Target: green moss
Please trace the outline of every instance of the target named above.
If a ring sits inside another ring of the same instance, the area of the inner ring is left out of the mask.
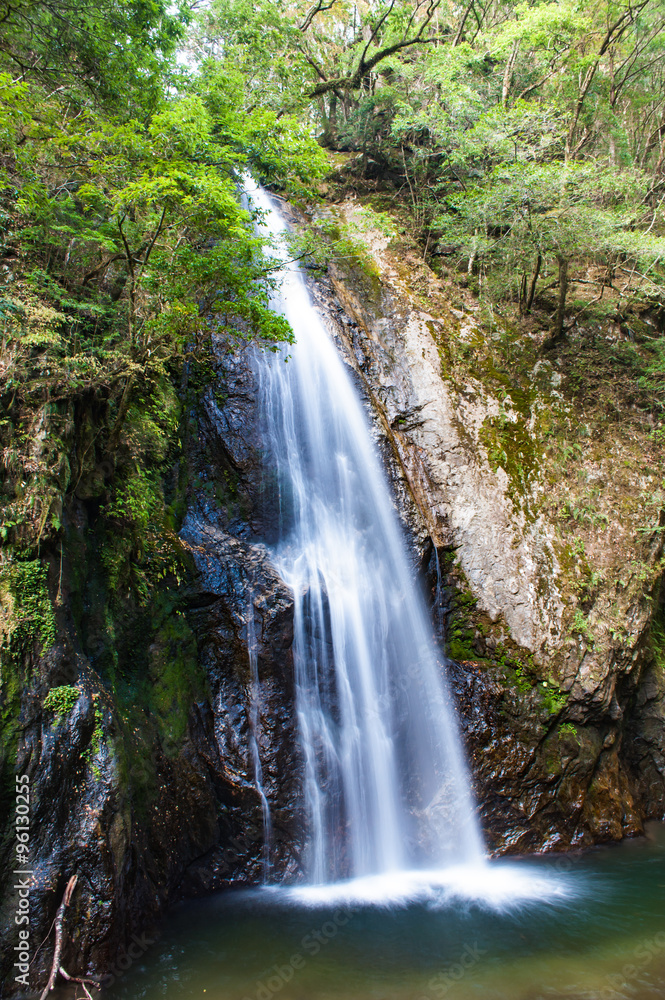
[[[442,578],[448,578],[450,589],[450,609],[446,639],[447,652],[451,659],[458,661],[477,660],[477,655],[473,647],[476,632],[475,613],[477,601],[462,576],[460,568],[455,564],[454,553],[444,552],[439,555]]]
[[[536,444],[528,426],[526,417],[519,414],[504,411],[500,415],[487,417],[484,422],[479,436],[481,443],[485,446],[491,470],[495,472],[501,467],[507,475],[509,480],[507,492],[515,507],[520,510],[528,508],[528,500],[532,483],[537,474],[539,467]]]
[[[478,611],[478,601],[471,591],[459,565],[455,561],[455,555],[451,552],[445,552],[440,555],[441,572],[451,588],[449,597],[450,607],[447,635],[447,652],[450,657],[459,662],[470,661],[486,669],[498,668],[508,684],[522,694],[531,691],[536,683],[537,670],[531,654],[507,638],[495,645],[493,653],[479,656],[477,649],[477,637],[482,636],[485,640],[494,636],[496,642],[497,637],[504,633],[504,627],[491,621],[487,616]]]
[[[580,744],[580,738],[578,734],[577,727],[572,723],[564,723],[559,726],[557,733],[562,740],[574,739],[577,743],[579,747]]]
[[[116,480],[111,502],[104,507],[103,514],[107,521],[107,528],[101,548],[101,559],[108,576],[109,589],[113,592],[134,592],[140,604],[147,604],[152,590],[168,576],[174,576],[180,583],[182,570],[181,546],[168,522],[168,514],[164,500],[162,479],[158,473],[136,468]]]
[[[77,686],[65,685],[56,687],[50,689],[45,698],[43,706],[45,710],[53,712],[55,717],[55,723],[58,724],[62,718],[68,715],[71,711],[81,695],[81,689]]]
[[[22,684],[17,663],[10,657],[0,658],[0,815],[8,816],[14,792],[14,777],[21,727],[19,719]]]
[[[173,385],[168,379],[163,378],[154,384],[148,398],[135,400],[128,412],[125,427],[125,435],[133,455],[143,464],[161,464],[167,457],[172,447],[178,429],[181,413],[181,407]]]
[[[372,227],[363,225],[365,220],[361,219],[355,223],[346,223],[341,218],[321,220],[318,224],[318,231],[327,243],[325,256],[326,260],[338,266],[344,274],[346,282],[350,287],[361,286],[364,292],[368,295],[373,306],[377,306],[380,302],[383,292],[383,286],[376,262],[363,238]]]
[[[533,686],[533,682],[529,675],[526,672],[522,663],[519,662],[513,665],[513,669],[517,690],[521,693],[525,693],[531,690]]]
[[[17,653],[37,641],[41,644],[43,651],[47,650],[55,643],[56,631],[55,616],[47,585],[47,567],[39,560],[25,561],[16,561],[9,564],[0,577],[0,597],[2,601],[2,615],[1,622],[5,640],[3,644],[10,652]]]
[[[453,619],[447,634],[448,652],[451,658],[458,661],[477,659],[477,654],[473,648],[476,634],[476,628],[473,619],[473,612],[477,604],[477,600],[470,591],[463,589],[457,589],[453,596]]]
[[[661,607],[652,620],[650,634],[651,646],[656,666],[659,670],[665,672],[665,607]]]
[[[95,704],[95,725],[88,748],[82,755],[82,759],[89,765],[96,780],[101,777],[101,770],[95,760],[102,746],[103,738],[104,734],[103,729],[103,714],[98,704]],[[93,699],[97,700],[98,695],[93,695]]]
[[[466,632],[462,632],[458,630],[450,630],[448,637],[447,648],[449,657],[457,662],[476,659],[476,654],[473,648],[473,633]]]
[[[152,684],[149,695],[150,706],[154,712],[158,728],[167,753],[174,754],[179,750],[186,732],[189,709],[204,688],[205,682],[204,673],[198,662],[195,637],[182,614],[176,613],[169,618],[159,630],[150,649],[149,674]]]

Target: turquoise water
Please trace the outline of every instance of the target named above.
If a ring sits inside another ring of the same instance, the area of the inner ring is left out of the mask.
[[[400,886],[391,894],[361,884],[327,899],[325,893],[263,889],[229,892],[179,906],[170,916],[162,936],[111,990],[118,1000],[193,997],[203,1000],[329,1000],[537,1000],[563,997],[575,1000],[640,1000],[665,997],[665,827],[653,825],[645,839],[574,855],[493,863],[490,870],[467,877],[463,871],[449,883]],[[511,903],[511,892],[522,896],[520,903]]]

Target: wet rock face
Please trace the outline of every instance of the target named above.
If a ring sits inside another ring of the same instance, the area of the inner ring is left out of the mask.
[[[432,612],[442,648],[453,658],[449,671],[488,843],[498,854],[579,847],[641,833],[643,820],[665,814],[663,672],[652,662],[648,639],[649,604],[638,600],[625,609],[624,623],[631,641],[606,648],[568,630],[552,525],[543,517],[518,517],[499,473],[491,470],[473,432],[487,416],[478,394],[454,392],[441,376],[441,360],[432,319],[384,274],[380,282],[333,271],[331,281],[312,282],[310,287],[370,414],[404,526],[413,543],[414,572],[421,572],[431,596]],[[274,538],[274,509],[258,449],[256,389],[248,359],[241,356],[222,364],[226,396],[222,434],[216,410],[207,407],[202,433],[213,441],[223,439],[226,457],[243,485],[235,500],[253,513],[239,530],[231,508],[222,527],[246,538]],[[246,579],[232,581],[238,595],[247,590]]]
[[[30,930],[34,962],[29,973],[32,986],[46,980],[53,956],[52,938],[37,952],[37,944],[46,937],[70,876],[77,875],[78,883],[67,918],[62,966],[73,974],[105,975],[122,951],[131,933],[144,933],[162,912],[185,860],[202,854],[220,839],[212,775],[205,756],[209,740],[201,739],[194,707],[190,732],[177,756],[169,757],[160,746],[149,747],[150,758],[142,762],[138,754],[133,766],[149,769],[152,789],[150,807],[144,811],[131,795],[132,776],[124,773],[128,761],[118,725],[117,709],[88,661],[66,643],[59,643],[35,666],[40,682],[24,702],[22,714],[23,732],[17,758],[17,772],[29,776],[32,807],[30,831],[30,866],[35,875],[30,893]],[[11,878],[11,844],[3,852],[3,969],[9,994],[17,987],[10,977],[13,911],[16,901]],[[73,707],[61,716],[41,709],[46,692],[76,678],[80,693]]]
[[[557,724],[540,702],[538,694],[521,694],[469,664],[462,666],[453,662],[448,666],[452,689],[461,714],[466,746],[488,847],[495,853],[517,853],[585,847],[643,833],[643,815],[632,779],[621,750],[621,734],[610,725],[576,727]]]
[[[196,582],[191,595],[188,620],[196,636],[199,660],[207,679],[210,717],[216,756],[225,834],[209,856],[195,863],[188,872],[182,891],[210,890],[233,881],[257,882],[263,878],[263,820],[255,773],[255,754],[258,747],[264,791],[270,804],[273,837],[269,852],[274,876],[295,872],[303,834],[297,823],[300,767],[293,688],[293,597],[272,565],[266,544],[276,539],[279,528],[277,496],[264,468],[257,386],[249,351],[230,356],[219,349],[216,383],[205,392],[198,414],[196,442],[192,441],[190,464],[200,484],[192,493],[179,537],[193,560]],[[255,660],[256,678],[251,677],[250,650]]]
[[[109,626],[96,592],[100,589],[86,495],[78,498],[65,514],[68,526],[62,567],[53,565],[63,591],[57,643],[49,652],[22,664],[24,683],[17,769],[30,778],[33,799],[31,860],[36,879],[30,893],[32,951],[46,937],[70,876],[79,877],[67,916],[62,966],[73,975],[115,976],[134,937],[150,936],[169,902],[238,883],[257,883],[264,876],[263,815],[256,783],[254,745],[258,748],[265,793],[271,805],[271,866],[277,876],[295,871],[302,833],[297,824],[300,764],[295,729],[292,658],[293,598],[271,565],[265,543],[276,531],[271,494],[265,485],[257,427],[256,388],[248,360],[220,357],[219,378],[193,406],[187,458],[189,485],[180,538],[192,570],[177,609],[147,607],[135,621],[119,619],[110,658]],[[8,993],[16,992],[11,966],[14,894],[11,885],[11,842],[2,849],[3,945],[0,971]],[[53,956],[53,934],[30,969],[34,989],[45,983]],[[60,714],[43,708],[48,692],[67,688],[75,694]],[[82,609],[75,621],[69,610],[79,604]],[[252,651],[255,674],[251,676],[249,647]]]
[[[180,535],[190,550],[198,571],[197,595],[193,597],[190,621],[197,636],[200,661],[206,672],[210,699],[210,714],[222,788],[221,803],[238,825],[227,844],[223,837],[219,847],[231,880],[260,881],[263,876],[261,857],[263,835],[261,805],[256,785],[253,740],[258,747],[264,792],[270,803],[274,838],[270,846],[272,871],[279,876],[295,869],[301,831],[297,824],[300,764],[295,726],[292,649],[293,635],[293,597],[273,568],[263,545],[247,543],[227,534],[198,508],[188,512]],[[214,887],[214,875],[206,874],[198,863],[192,876],[208,889]],[[258,685],[252,682],[249,651],[255,656]],[[256,726],[252,725],[251,700],[256,699]]]

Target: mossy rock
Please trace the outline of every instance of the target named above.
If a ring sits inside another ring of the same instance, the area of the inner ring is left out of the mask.
[[[151,683],[149,698],[166,751],[170,754],[176,753],[180,747],[186,732],[189,710],[194,701],[201,695],[205,688],[205,674],[198,661],[196,639],[183,614],[175,613],[160,628],[149,650],[149,675]]]

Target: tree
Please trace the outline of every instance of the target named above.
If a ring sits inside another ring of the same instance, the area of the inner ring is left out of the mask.
[[[185,2],[169,3],[163,0],[45,0],[37,4],[26,0],[8,0],[0,10],[0,55],[5,69],[16,79],[38,81],[51,91],[78,85],[101,100],[117,107],[125,102],[139,107],[159,102],[163,77],[190,17]]]
[[[268,347],[292,336],[288,323],[269,308],[275,278],[266,241],[255,235],[253,218],[241,205],[241,175],[251,162],[287,191],[305,190],[303,180],[321,171],[322,150],[299,121],[261,108],[250,120],[237,105],[237,92],[213,73],[191,79],[175,73],[168,60],[183,17],[142,1],[83,7],[76,21],[74,7],[7,8],[3,54],[7,71],[0,74],[3,102],[0,110],[2,242],[5,281],[0,292],[0,396],[5,416],[0,432],[4,464],[1,490],[5,523],[13,541],[43,539],[59,477],[32,459],[30,430],[51,407],[76,407],[92,400],[102,411],[97,445],[114,461],[128,420],[140,422],[140,409],[149,409],[184,368],[206,370],[212,335],[229,350],[249,338]],[[54,60],[60,46],[66,46],[72,60],[58,81]]]

